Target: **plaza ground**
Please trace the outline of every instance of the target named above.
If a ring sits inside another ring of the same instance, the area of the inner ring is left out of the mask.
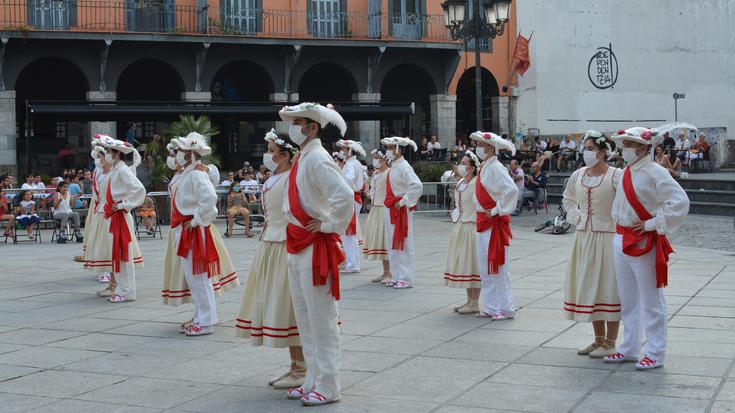
[[[732,218],[694,217],[673,240],[676,252],[670,266],[670,285],[666,290],[669,313],[669,352],[664,369],[636,373],[632,364],[611,365],[576,355],[576,349],[592,341],[591,326],[564,320],[561,310],[567,256],[573,235],[536,234],[532,229],[543,217],[526,213],[515,220],[511,267],[515,302],[519,309],[516,320],[496,322],[453,314],[450,307],[464,301],[464,290],[445,288],[442,276],[447,235],[451,224],[441,217],[416,218],[417,285],[411,290],[393,290],[369,282],[379,273],[379,263],[364,261],[362,274],[343,276],[341,310],[343,323],[342,402],[315,410],[326,412],[583,412],[735,412],[735,248]],[[165,241],[144,239],[141,243],[146,266],[137,274],[138,301],[111,305],[93,294],[101,286],[71,258],[80,252],[80,244],[0,244],[0,411],[75,412],[285,412],[305,410],[298,402],[286,400],[284,393],[267,387],[267,380],[287,369],[287,350],[252,347],[248,340],[236,338],[233,323],[240,306],[242,287],[221,297],[218,309],[220,323],[214,335],[188,339],[178,333],[178,324],[191,317],[191,306],[169,307],[159,303]],[[243,282],[259,241],[240,237],[225,240]],[[709,243],[709,228],[720,231],[718,245]]]

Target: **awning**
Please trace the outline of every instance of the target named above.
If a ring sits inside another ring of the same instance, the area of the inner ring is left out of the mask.
[[[44,118],[62,119],[69,121],[118,121],[141,120],[176,120],[180,114],[205,115],[210,117],[225,116],[234,120],[273,121],[280,120],[277,113],[285,103],[203,103],[181,102],[143,102],[121,101],[99,102],[77,101],[29,101],[27,110],[31,119]],[[414,103],[404,102],[358,103],[351,102],[342,104],[334,103],[335,107],[346,120],[378,120],[401,119],[414,113]]]

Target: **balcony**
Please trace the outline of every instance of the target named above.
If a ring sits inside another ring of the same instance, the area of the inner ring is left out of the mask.
[[[382,13],[352,12],[316,12],[246,8],[235,7],[241,3],[226,0],[220,5],[203,4],[201,0],[199,5],[177,5],[165,0],[133,0],[115,1],[93,0],[16,0],[0,3],[0,24],[4,31],[58,31],[120,33],[157,33],[274,38],[398,40],[441,42],[451,42],[442,15],[421,14],[393,15]]]

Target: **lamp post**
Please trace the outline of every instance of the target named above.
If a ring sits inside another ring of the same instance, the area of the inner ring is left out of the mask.
[[[503,34],[505,26],[509,19],[510,5],[512,0],[446,0],[442,5],[445,18],[445,24],[448,29],[453,40],[461,39],[466,42],[475,40],[475,106],[476,126],[477,130],[482,130],[482,92],[480,46],[482,40],[491,40]],[[485,19],[480,18],[484,15]]]
[[[678,100],[681,99],[685,99],[685,94],[681,93],[676,93],[676,91],[673,95],[673,97],[675,105],[675,122],[678,121]]]

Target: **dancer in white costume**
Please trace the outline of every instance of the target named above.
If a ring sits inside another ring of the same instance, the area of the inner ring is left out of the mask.
[[[622,156],[628,164],[624,170],[621,185],[622,190],[618,190],[612,208],[612,216],[617,225],[617,233],[614,237],[615,261],[617,280],[621,303],[622,317],[625,328],[624,340],[618,352],[604,357],[607,363],[616,363],[637,360],[636,369],[647,370],[663,367],[665,361],[667,336],[667,311],[663,290],[668,282],[668,257],[673,252],[666,235],[676,230],[683,222],[688,214],[689,200],[685,192],[666,169],[652,161],[650,152],[664,131],[670,128],[666,126],[653,130],[637,127],[619,131],[612,139],[623,147]],[[641,344],[641,331],[648,338],[643,358],[638,360]]]
[[[510,214],[515,210],[518,196],[518,188],[510,177],[507,170],[497,158],[498,150],[508,150],[515,156],[515,146],[510,142],[493,133],[476,131],[469,136],[477,142],[477,156],[484,160],[476,181],[475,196],[475,203],[477,211],[477,247],[480,273],[482,281],[483,308],[477,317],[490,317],[494,320],[504,320],[515,316],[513,304],[510,274],[510,240],[512,236],[510,225]]]
[[[612,205],[622,177],[622,170],[608,166],[606,161],[612,150],[612,144],[610,139],[595,131],[588,131],[582,141],[584,148],[583,156],[586,166],[575,171],[568,180],[563,195],[563,204],[567,214],[566,220],[576,228],[567,269],[565,295],[563,306],[566,318],[573,321],[592,322],[595,338],[593,343],[577,352],[580,355],[588,355],[593,358],[600,358],[617,351],[615,347],[619,326],[621,308],[615,272],[613,248],[613,236],[615,232],[615,224],[612,218]]]
[[[460,314],[470,314],[479,313],[479,300],[481,289],[481,279],[477,256],[476,215],[476,210],[474,201],[477,172],[481,165],[481,161],[473,152],[467,150],[456,169],[462,179],[457,183],[454,193],[456,207],[452,213],[452,220],[454,224],[450,233],[446,258],[446,264],[444,274],[445,284],[453,288],[465,288],[467,293],[467,302],[463,305],[452,309]]]
[[[163,286],[161,294],[163,304],[176,306],[192,302],[192,294],[181,267],[182,261],[177,254],[177,240],[175,231],[168,231],[167,246],[164,268]],[[210,278],[216,295],[236,288],[239,284],[237,275],[226,248],[216,226],[211,226],[210,232],[219,257],[221,270],[218,276]],[[184,168],[176,162],[176,156],[178,149],[174,140],[166,146],[169,152],[166,162],[168,168],[174,171],[168,187],[169,193],[173,193]],[[204,165],[200,163],[195,166],[195,170],[207,173],[213,185],[217,185],[219,181],[219,172],[215,165]],[[194,317],[181,324],[179,330],[182,334],[186,332],[186,327],[194,322]],[[173,211],[172,203],[169,210]],[[170,203],[173,198],[169,198]]]
[[[306,367],[288,282],[288,270],[286,240],[286,218],[283,213],[283,208],[287,179],[295,149],[285,138],[279,138],[272,129],[265,137],[269,151],[263,155],[263,164],[274,174],[263,185],[262,201],[265,218],[265,224],[260,238],[261,242],[252,264],[243,293],[240,311],[236,320],[237,336],[251,339],[252,345],[279,348],[288,347],[291,359],[290,370],[268,382],[277,389],[299,388],[305,381]]]
[[[285,107],[278,113],[283,121],[289,123],[289,136],[294,143],[300,146],[301,152],[296,158],[289,174],[284,208],[287,219],[287,240],[289,283],[299,332],[307,367],[307,374],[303,386],[288,391],[288,399],[301,399],[304,405],[321,405],[339,400],[341,396],[339,367],[341,354],[339,331],[337,322],[339,293],[339,266],[345,257],[339,246],[339,235],[347,228],[354,212],[354,192],[346,182],[337,166],[321,144],[320,137],[327,135],[325,129],[336,127],[342,137],[346,131],[346,125],[343,119],[333,108],[311,103],[303,103],[295,106]]]
[[[354,193],[354,205],[355,211],[349,225],[342,236],[342,242],[346,257],[345,268],[342,273],[360,273],[360,251],[359,238],[360,230],[359,217],[362,207],[362,199],[361,195],[364,185],[364,177],[363,166],[357,159],[357,154],[365,158],[366,154],[360,143],[350,140],[339,140],[336,145],[341,148],[345,162],[342,169],[344,178]]]
[[[386,247],[388,251],[391,271],[391,281],[384,284],[397,289],[412,288],[415,276],[415,255],[413,233],[413,214],[423,190],[422,183],[409,163],[405,159],[403,155],[409,145],[416,151],[418,146],[411,139],[400,137],[389,137],[381,140],[382,144],[386,146],[386,156],[391,166],[386,181],[385,213],[386,233]]]
[[[83,252],[82,259],[85,269],[89,269],[97,272],[96,278],[99,283],[111,283],[111,274],[107,271],[101,271],[97,270],[96,259],[93,250],[99,248],[105,252],[108,248],[106,245],[106,236],[104,226],[104,222],[102,214],[99,210],[100,188],[104,180],[111,169],[111,165],[105,162],[105,149],[98,144],[99,134],[92,139],[92,148],[91,155],[95,163],[95,168],[92,175],[92,193],[90,198],[88,212],[85,219]],[[106,297],[114,293],[115,285],[110,285],[105,289],[97,293]]]
[[[375,282],[388,282],[391,278],[390,266],[386,246],[385,202],[386,190],[386,185],[389,168],[387,158],[384,150],[375,149],[371,152],[374,171],[370,179],[370,183],[368,191],[371,201],[371,208],[367,218],[364,233],[365,237],[363,249],[363,254],[366,260],[381,260],[383,265],[383,274],[372,281]]]
[[[140,155],[130,144],[107,136],[100,136],[98,144],[106,149],[105,159],[112,167],[100,190],[100,196],[98,210],[104,215],[104,226],[107,236],[106,255],[98,261],[99,268],[113,272],[113,280],[117,283],[114,293],[107,298],[110,302],[117,303],[135,300],[136,295],[135,276],[135,267],[143,265],[143,260],[134,231],[134,222],[130,212],[143,203],[146,195],[145,187],[134,175],[132,170],[140,164]],[[121,157],[133,153],[133,164],[130,168]]]

